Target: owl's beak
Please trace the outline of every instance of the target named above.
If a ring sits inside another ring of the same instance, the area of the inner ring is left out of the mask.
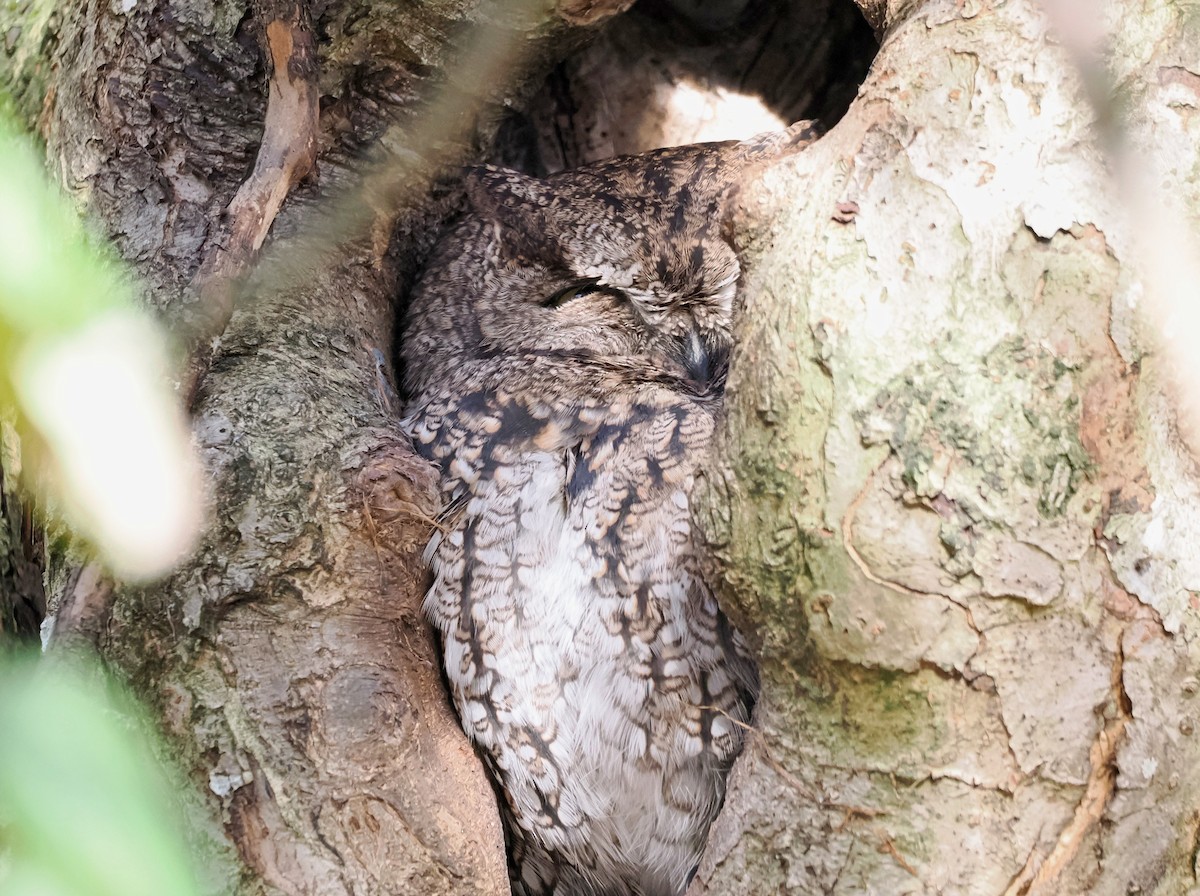
[[[723,381],[727,360],[725,352],[721,351],[714,352],[706,345],[697,328],[693,326],[682,339],[682,362],[689,379],[706,391],[719,385],[719,381]]]

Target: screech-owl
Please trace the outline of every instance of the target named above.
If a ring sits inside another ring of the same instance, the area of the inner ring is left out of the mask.
[[[494,168],[475,169],[466,179],[470,210],[441,241],[411,297],[403,349],[410,412],[404,424],[422,454],[440,464],[445,511],[428,549],[433,578],[424,608],[443,639],[445,670],[465,731],[481,750],[504,796],[514,890],[527,894],[676,896],[686,887],[723,796],[725,775],[741,747],[756,688],[756,673],[739,634],[731,628],[704,579],[689,513],[690,494],[720,414],[739,264],[721,229],[727,192],[756,161],[813,139],[804,123],[786,131],[738,143],[695,145],[623,157],[540,179]]]

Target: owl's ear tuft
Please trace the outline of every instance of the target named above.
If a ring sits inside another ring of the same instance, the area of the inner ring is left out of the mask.
[[[482,216],[508,219],[512,215],[545,208],[552,199],[553,192],[545,181],[510,170],[487,165],[467,169],[464,185],[467,198],[474,211]]]
[[[553,191],[545,181],[510,170],[489,166],[480,166],[468,170],[464,183],[466,195],[471,208],[480,217],[497,223],[506,235],[503,241],[506,254],[527,259],[541,258],[548,262],[558,261],[557,241],[552,238],[551,217],[549,207],[553,199]]]
[[[798,151],[816,141],[823,133],[819,123],[815,121],[800,121],[783,130],[763,133],[730,145],[730,150],[733,156],[743,162],[767,161],[790,152]]]

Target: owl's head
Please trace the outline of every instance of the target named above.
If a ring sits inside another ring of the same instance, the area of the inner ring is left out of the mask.
[[[730,189],[755,155],[776,151],[783,138],[773,137],[774,143],[764,140],[680,147],[618,158],[541,179],[489,166],[470,171],[465,185],[471,213],[443,242],[413,296],[405,355],[422,365],[408,374],[409,388],[419,392],[453,364],[474,358],[539,356],[557,352],[574,359],[614,361],[677,379],[686,388],[703,393],[723,386],[740,264],[725,234],[724,211]]]

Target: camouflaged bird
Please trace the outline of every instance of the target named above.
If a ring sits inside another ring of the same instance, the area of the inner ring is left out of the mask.
[[[755,161],[813,139],[807,126],[738,143],[688,146],[615,159],[540,179],[488,167],[468,174],[469,213],[442,240],[411,299],[403,350],[410,406],[405,425],[422,454],[440,464],[446,511],[428,549],[433,574],[424,609],[442,637],[446,673],[464,729],[480,748],[504,795],[514,891],[529,894],[680,894],[693,874],[710,824],[722,803],[726,772],[741,747],[756,688],[756,674],[740,635],[730,627],[703,578],[688,502],[720,413],[740,264],[721,232],[726,195]]]

